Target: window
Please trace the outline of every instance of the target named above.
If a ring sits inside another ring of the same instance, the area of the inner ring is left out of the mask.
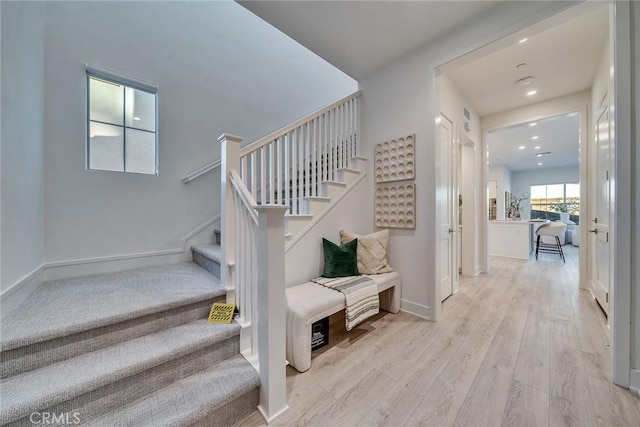
[[[563,184],[541,185],[531,186],[531,218],[534,219],[540,218],[553,220],[560,219],[560,213],[569,213],[573,221],[579,222],[580,204],[580,185],[577,183],[565,183]]]
[[[91,170],[101,170],[147,174],[157,174],[157,87],[144,82],[141,82],[110,72],[87,65],[87,168]]]

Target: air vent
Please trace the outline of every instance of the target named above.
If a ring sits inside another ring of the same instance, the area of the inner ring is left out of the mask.
[[[551,152],[549,151],[545,152],[541,152],[535,153],[536,158],[537,157],[541,157],[545,155],[551,154]]]

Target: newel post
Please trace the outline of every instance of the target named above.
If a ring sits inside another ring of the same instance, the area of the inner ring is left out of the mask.
[[[229,172],[233,170],[240,171],[240,145],[243,139],[240,137],[228,134],[223,134],[217,139],[221,145],[221,216],[220,220],[221,228],[221,266],[220,277],[221,283],[225,285],[227,290],[227,303],[231,303],[235,304],[235,282],[232,269],[235,262],[235,221],[233,199],[233,189],[229,177]]]
[[[286,309],[285,282],[285,242],[284,215],[289,206],[277,205],[262,205],[255,208],[258,214],[257,256],[258,264],[257,268],[258,316],[258,353],[261,382],[260,401],[258,408],[267,422],[271,422],[288,408],[286,396]]]

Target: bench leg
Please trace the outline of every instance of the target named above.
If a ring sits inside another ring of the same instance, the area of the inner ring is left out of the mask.
[[[311,365],[311,323],[307,322],[302,318],[294,316],[289,313],[287,321],[287,349],[286,353],[289,364],[299,372],[304,372],[310,369]]]
[[[386,290],[379,294],[380,309],[395,314],[399,312],[401,308],[401,295],[400,286],[398,285]]]

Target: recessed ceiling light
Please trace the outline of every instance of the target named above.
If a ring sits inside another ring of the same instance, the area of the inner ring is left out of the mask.
[[[536,94],[537,92],[537,90],[533,90],[526,93],[528,94],[525,95],[529,96],[532,96]]]
[[[525,86],[530,84],[534,81],[534,77],[532,76],[526,76],[516,81],[516,85]]]
[[[523,43],[527,41],[528,39],[529,38],[524,38],[520,40],[519,43]]]
[[[543,154],[539,153],[538,154],[537,152],[536,157],[542,157]]]
[[[536,140],[539,139],[539,136],[534,136],[533,135],[532,140]]]
[[[532,127],[537,125],[537,123],[535,122],[533,122],[528,125]]]
[[[541,166],[544,164],[541,162],[540,162],[536,165]]]
[[[537,150],[541,148],[541,146],[535,146],[535,147],[533,148]]]
[[[527,147],[523,146],[519,146],[519,148],[518,146],[519,150],[523,150]]]
[[[518,70],[520,70],[524,69],[527,65],[527,64],[528,63],[525,62],[517,64],[515,68]]]
[[[140,117],[133,117],[133,120],[139,121],[140,119],[141,121]]]

